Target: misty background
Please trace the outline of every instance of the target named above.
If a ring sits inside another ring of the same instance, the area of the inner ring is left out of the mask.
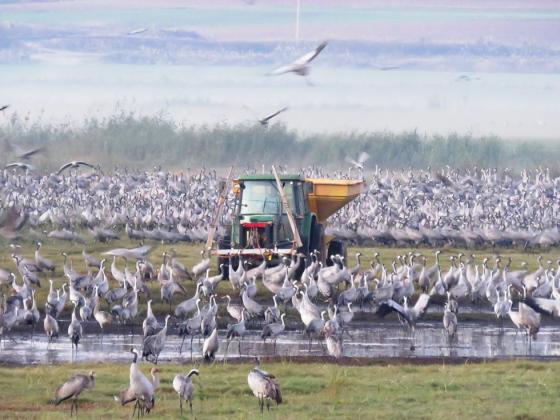
[[[452,165],[527,166],[558,162],[560,75],[560,4],[553,1],[311,1],[301,0],[297,25],[297,1],[93,1],[0,1],[0,103],[11,106],[0,115],[0,137],[18,143],[57,145],[56,158],[98,157],[102,162],[142,167],[154,164],[178,166],[190,164],[224,165],[251,157],[258,164],[277,158],[276,149],[296,164],[342,162],[345,155],[367,150],[376,164],[392,166]],[[300,77],[291,74],[272,77],[265,74],[311,50],[324,39],[330,44],[313,63],[309,85]],[[256,120],[284,106],[290,107],[267,130],[257,125]],[[51,166],[52,154],[46,154],[38,164]],[[9,151],[4,150],[1,161],[10,160]]]

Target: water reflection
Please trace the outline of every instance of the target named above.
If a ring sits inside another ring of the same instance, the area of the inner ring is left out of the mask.
[[[535,342],[529,347],[523,333],[517,334],[514,328],[499,328],[479,323],[461,323],[458,332],[458,337],[453,345],[449,346],[439,323],[424,322],[417,325],[415,347],[414,352],[410,348],[410,339],[408,333],[400,326],[396,324],[382,325],[376,328],[355,326],[344,336],[344,355],[350,357],[363,357],[367,358],[390,357],[414,358],[421,357],[461,357],[484,358],[560,356],[560,329],[546,326],[541,329]],[[81,342],[78,353],[72,353],[70,342],[67,337],[62,337],[48,345],[45,335],[36,335],[33,343],[28,335],[16,334],[11,336],[15,341],[5,337],[0,348],[0,361],[8,363],[29,364],[44,364],[99,361],[108,362],[127,362],[131,359],[129,351],[132,345],[141,349],[142,341],[141,335],[105,335],[102,345],[97,335],[86,335]],[[324,345],[314,340],[309,351],[309,340],[299,331],[289,331],[276,342],[276,356],[321,356],[326,354]],[[241,346],[241,356],[259,355],[266,356],[274,356],[274,345],[270,342],[263,344],[258,331],[251,331],[243,340],[240,347],[236,340],[229,345],[228,357],[235,358],[240,356],[239,350]],[[181,339],[174,335],[169,335],[164,350],[160,356],[160,361],[186,362],[190,361],[190,339],[184,340],[183,353],[179,355]],[[200,359],[202,350],[202,341],[195,337],[192,348],[193,358]],[[220,331],[220,348],[218,359],[222,358],[226,347],[225,331]]]

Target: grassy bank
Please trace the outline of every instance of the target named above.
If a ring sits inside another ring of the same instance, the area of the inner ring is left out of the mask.
[[[560,402],[557,397],[560,390],[560,362],[534,362],[518,361],[470,365],[429,365],[341,366],[330,364],[265,363],[263,367],[280,379],[285,403],[265,414],[264,418],[299,419],[344,418],[364,419],[380,418],[558,418],[560,414]],[[97,377],[96,388],[84,394],[80,404],[82,418],[127,418],[132,412],[132,407],[122,407],[113,400],[113,395],[128,385],[128,365],[92,364],[17,368],[0,367],[0,410],[5,418],[60,418],[61,414],[68,415],[69,408],[67,404],[58,407],[48,404],[57,386],[74,373],[95,370]],[[220,418],[243,419],[259,416],[257,402],[250,392],[247,383],[247,373],[252,366],[246,364],[225,366],[217,364],[213,366],[199,366],[200,377],[196,379],[194,407],[196,419]],[[189,365],[161,365],[161,388],[157,393],[156,407],[149,418],[179,418],[179,403],[171,385],[174,375],[189,370]],[[143,365],[142,370],[147,374],[149,366]]]

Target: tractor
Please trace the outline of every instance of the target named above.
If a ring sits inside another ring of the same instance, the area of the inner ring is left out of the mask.
[[[273,167],[273,174],[247,175],[233,180],[233,190],[235,197],[235,202],[230,225],[226,227],[226,232],[218,242],[218,248],[212,252],[218,256],[218,264],[227,264],[229,258],[235,258],[234,267],[240,255],[251,266],[259,265],[266,257],[269,267],[278,264],[283,257],[289,257],[299,253],[307,256],[314,251],[318,251],[320,260],[329,266],[331,262],[330,256],[337,254],[346,256],[345,243],[325,234],[325,225],[329,217],[364,191],[366,182],[359,180],[342,180],[306,178],[300,175],[278,175]]]

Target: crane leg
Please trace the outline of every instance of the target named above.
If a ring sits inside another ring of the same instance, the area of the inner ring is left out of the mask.
[[[226,347],[223,358],[223,363],[225,364],[227,360],[227,356],[229,345],[231,340],[229,338],[226,344]]]
[[[192,399],[189,399],[189,404],[191,415],[191,417],[193,413],[192,404]]]
[[[183,403],[181,395],[179,395],[180,405],[180,413],[182,417],[183,414]]]
[[[181,342],[180,350],[179,351],[179,355],[183,354],[182,353],[182,350],[185,338],[185,336],[184,334]]]
[[[191,364],[193,360],[193,342],[194,336],[191,336],[190,345],[190,352]]]

